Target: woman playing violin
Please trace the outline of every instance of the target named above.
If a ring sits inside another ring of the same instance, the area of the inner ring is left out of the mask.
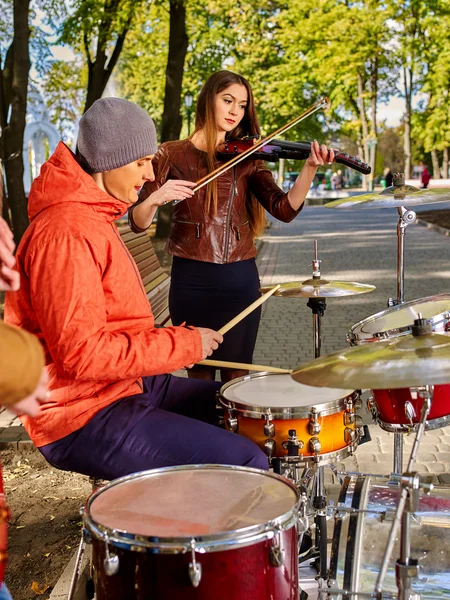
[[[260,296],[260,283],[255,260],[256,252],[254,240],[265,229],[265,211],[284,222],[291,222],[301,210],[318,166],[333,161],[334,152],[314,142],[311,147],[311,153],[290,191],[286,194],[277,186],[270,171],[261,160],[244,160],[194,194],[191,189],[195,182],[218,167],[216,149],[225,140],[259,135],[260,131],[251,87],[246,79],[229,71],[219,71],[209,78],[200,93],[197,104],[195,131],[188,139],[163,143],[153,160],[154,179],[146,182],[141,191],[138,203],[129,211],[130,225],[134,231],[139,232],[149,228],[158,206],[168,201],[185,200],[175,205],[169,238],[165,249],[173,256],[169,305],[172,322],[176,325],[184,322],[217,330]],[[257,309],[224,336],[224,340],[211,359],[251,363],[261,314]],[[215,368],[196,365],[188,370],[190,378],[215,379]],[[247,371],[221,370],[222,382],[245,375]]]

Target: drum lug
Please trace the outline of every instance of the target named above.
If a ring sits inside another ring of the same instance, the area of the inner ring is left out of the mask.
[[[269,438],[270,438],[274,437],[275,433],[275,427],[274,423],[267,419],[265,424],[264,427],[264,435]]]
[[[404,407],[405,415],[408,420],[409,420],[411,426],[414,426],[414,423],[413,419],[418,417],[417,416],[415,409],[413,405],[410,401],[406,401]]]
[[[358,436],[357,432],[353,429],[346,427],[344,431],[344,440],[346,444],[354,444],[357,440]]]
[[[103,562],[104,569],[107,576],[113,576],[117,574],[119,570],[119,558],[117,555],[109,553],[109,549],[107,544],[105,544],[105,558]]]
[[[273,439],[266,439],[264,443],[264,451],[270,460],[275,453],[276,449],[276,441]]]
[[[189,564],[189,576],[191,583],[194,588],[198,587],[200,583],[202,575],[202,568],[200,563],[196,561],[195,550],[196,545],[194,539],[190,542],[191,550],[191,561]]]
[[[373,396],[370,396],[367,400],[367,408],[368,410],[371,414],[372,418],[375,423],[378,422],[379,416],[379,412],[377,404]]]
[[[230,414],[231,415],[227,418],[226,423],[229,430],[234,433],[237,433],[238,429],[238,419]]]
[[[345,412],[344,413],[344,425],[347,426],[355,423],[356,419],[356,417],[355,413]]]
[[[318,421],[318,414],[316,413],[312,413],[309,422],[308,427],[308,431],[310,435],[318,435],[321,431],[321,426],[319,422]]]
[[[269,558],[271,566],[276,567],[280,567],[284,565],[285,559],[285,551],[281,547],[281,543],[280,532],[277,532],[273,539],[274,540],[269,552]]]
[[[315,454],[319,454],[321,451],[321,444],[320,440],[316,437],[312,437],[309,441],[309,446],[311,453]]]

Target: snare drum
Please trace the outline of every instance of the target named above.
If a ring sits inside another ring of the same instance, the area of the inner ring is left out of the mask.
[[[298,600],[297,529],[300,494],[294,484],[279,476],[251,468],[213,465],[193,465],[151,470],[118,479],[98,490],[89,498],[83,516],[86,537],[92,541],[95,590],[97,600],[207,600],[214,598],[220,600]]]
[[[298,454],[302,460],[324,463],[341,459],[353,453],[358,443],[359,434],[356,425],[355,403],[358,398],[356,391],[311,387],[297,383],[287,374],[257,373],[233,380],[222,386],[219,396],[220,403],[225,408],[225,422],[227,429],[240,434],[254,441],[265,451],[269,458]]]
[[[450,294],[441,294],[415,300],[392,307],[367,318],[353,325],[348,331],[347,338],[351,345],[361,345],[367,343],[393,339],[411,334],[411,328],[414,320],[420,312],[430,323],[434,332],[446,333],[450,326]],[[407,388],[400,389],[389,389],[373,390],[373,396],[368,403],[368,407],[375,421],[386,431],[401,433],[406,433],[416,428],[420,420],[421,410],[423,400],[418,397],[418,392]],[[435,385],[433,402],[427,420],[426,429],[434,429],[450,424],[450,384]]]
[[[346,477],[341,490],[336,512],[330,566],[329,597],[350,599],[361,597],[342,593],[343,591],[373,593],[388,541],[392,522],[401,491],[398,480],[373,476],[355,475]],[[411,525],[411,557],[419,560],[420,576],[413,584],[413,591],[422,598],[449,598],[450,563],[450,487],[436,486],[430,496],[421,495],[419,509],[410,520]],[[383,588],[390,599],[392,593],[397,596],[398,589],[396,584],[395,563],[400,556],[400,548],[397,540],[389,565]]]

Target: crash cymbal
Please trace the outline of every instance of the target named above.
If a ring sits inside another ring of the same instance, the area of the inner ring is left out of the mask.
[[[325,204],[326,208],[386,208],[411,207],[424,204],[431,204],[441,202],[450,201],[450,189],[441,188],[425,189],[419,189],[413,186],[405,185],[400,186],[392,186],[385,189],[381,192],[363,194],[333,201]]]
[[[313,278],[300,282],[289,282],[281,283],[279,288],[272,296],[293,297],[316,298],[342,297],[371,292],[375,290],[375,286],[366,284],[362,284],[354,282],[334,281],[330,281],[320,278]],[[272,286],[260,288],[260,291],[264,293],[270,290]]]
[[[411,336],[399,338],[390,341],[370,343],[336,352],[300,366],[291,373],[292,378],[298,382],[311,386],[335,388],[370,389],[382,389],[414,387],[430,384],[442,384],[450,382],[450,336],[432,333],[417,337]]]

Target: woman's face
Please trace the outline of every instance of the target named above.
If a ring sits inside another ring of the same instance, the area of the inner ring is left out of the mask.
[[[229,86],[217,94],[215,98],[215,111],[216,123],[219,131],[224,132],[229,132],[236,128],[244,116],[248,101],[248,94],[245,85],[235,83]]]

